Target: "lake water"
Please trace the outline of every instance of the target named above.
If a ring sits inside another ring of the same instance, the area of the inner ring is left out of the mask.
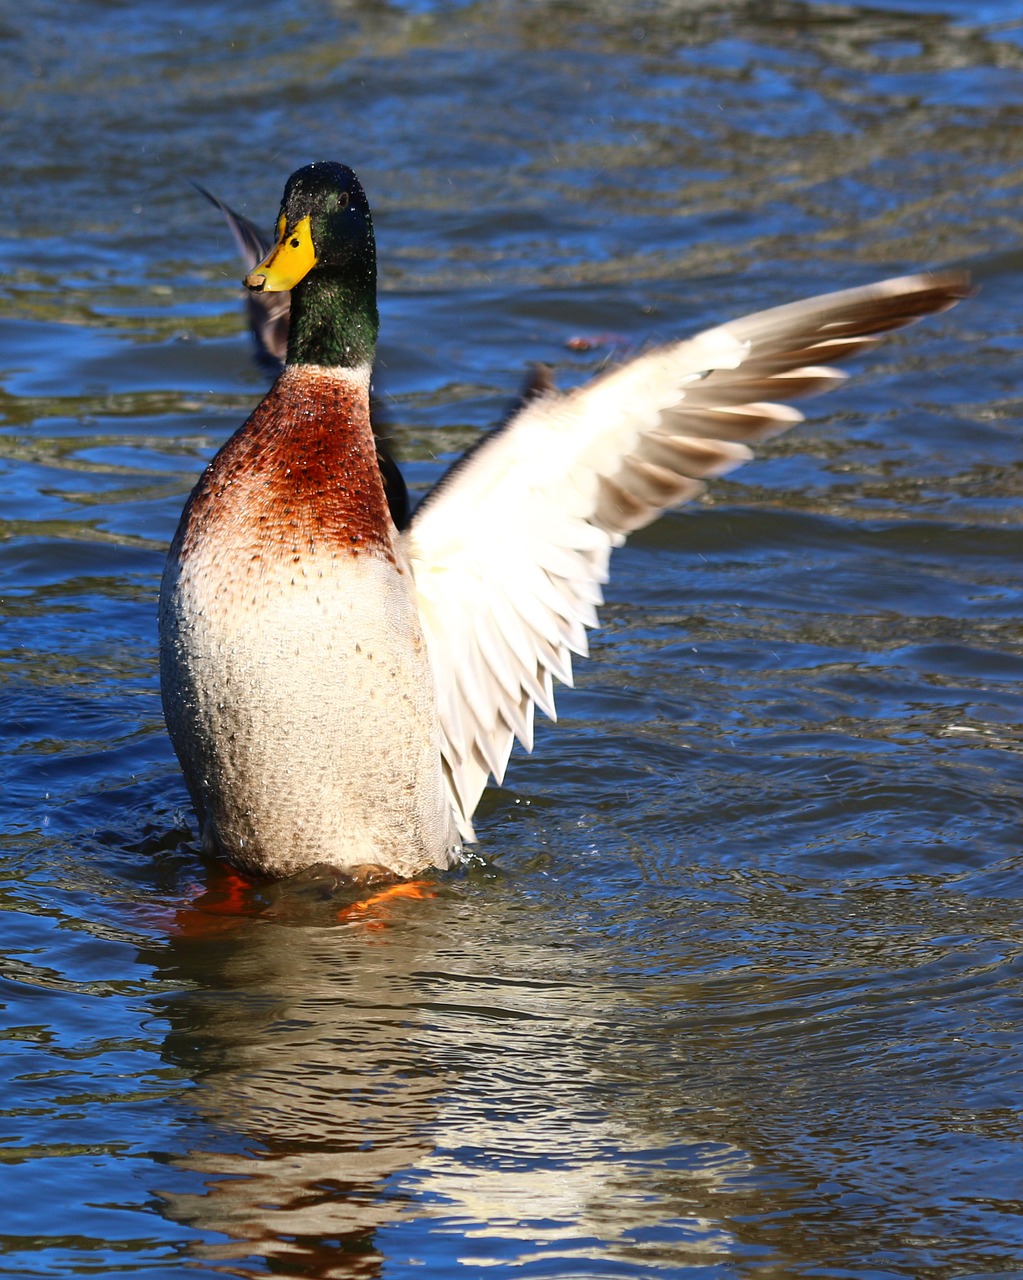
[[[2,982],[0,1276],[746,1278],[985,1280],[1023,1274],[1023,737],[1023,365],[1023,4],[912,0],[858,4],[521,1],[454,3],[33,0],[0,12],[0,145],[6,169],[0,251],[0,878]],[[194,178],[270,229],[288,172],[321,157],[352,164],[374,203],[381,260],[381,394],[417,494],[501,415],[530,361],[550,361],[562,386],[584,379],[608,356],[776,303],[932,264],[968,264],[981,292],[952,312],[895,335],[800,427],[693,507],[668,516],[617,553],[601,630],[559,712],[481,805],[479,866],[439,879],[428,895],[363,906],[308,881],[242,889],[200,858],[185,789],[161,722],[154,607],[164,551],[195,476],[268,385],[251,357],[231,239]]]

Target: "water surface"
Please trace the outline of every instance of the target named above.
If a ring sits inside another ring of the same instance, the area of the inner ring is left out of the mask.
[[[1020,364],[1023,7],[921,0],[880,3],[291,3],[33,2],[0,20],[6,213],[0,238],[0,637],[2,1001],[0,1274],[19,1276],[613,1277],[948,1278],[1023,1275],[1021,717],[1023,710]],[[238,892],[199,856],[185,790],[161,723],[154,605],[164,551],[195,476],[266,388],[250,353],[230,236],[188,183],[198,179],[269,229],[287,173],[318,157],[355,166],[374,204],[381,257],[380,389],[417,494],[501,415],[530,361],[546,360],[569,386],[621,352],[750,310],[930,264],[968,263],[982,288],[968,305],[895,336],[802,426],[696,504],[639,534],[617,556],[601,629],[553,725],[482,802],[478,867],[437,881],[431,896],[361,908],[306,882]]]

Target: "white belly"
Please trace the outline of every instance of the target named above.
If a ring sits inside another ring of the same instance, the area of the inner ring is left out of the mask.
[[[435,693],[407,567],[397,567],[381,554],[306,555],[300,563],[264,563],[251,572],[205,549],[182,564],[168,563],[161,593],[161,673],[167,723],[202,823],[204,840],[213,840],[222,854],[250,870],[282,876],[321,862],[341,868],[371,862],[408,877],[430,866],[448,867],[457,858],[458,842],[442,775]]]

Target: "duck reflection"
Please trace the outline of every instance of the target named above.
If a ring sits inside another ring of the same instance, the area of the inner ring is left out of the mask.
[[[388,1179],[431,1151],[428,1129],[444,1079],[416,1053],[412,980],[423,924],[405,918],[404,899],[389,890],[365,901],[339,904],[333,881],[312,877],[262,889],[216,871],[207,890],[175,919],[168,948],[158,957],[159,976],[181,988],[163,1002],[169,1026],[163,1057],[195,1080],[196,1145],[172,1163],[201,1177],[201,1192],[159,1191],[168,1217],[223,1239],[193,1248],[193,1256],[230,1261],[233,1275],[280,1273],[320,1277],[376,1276],[382,1260],[372,1243],[375,1230],[403,1213],[401,1196],[388,1193]],[[429,886],[415,887],[421,897],[433,892]],[[425,902],[409,904],[422,913]]]
[[[465,880],[413,887],[417,902],[388,889],[368,900],[340,905],[333,884],[309,879],[255,889],[229,877],[213,883],[193,907],[180,913],[156,967],[177,992],[165,999],[165,1059],[193,1080],[194,1134],[159,1194],[166,1216],[210,1237],[190,1250],[192,1258],[221,1263],[233,1274],[373,1278],[400,1257],[441,1256],[449,1266],[603,1265],[681,1260],[700,1266],[734,1253],[739,1241],[727,1213],[754,1174],[747,1154],[719,1136],[709,1143],[690,1104],[684,1070],[664,1098],[664,1079],[644,1068],[650,1030],[629,992],[607,974],[607,951],[566,935],[563,917],[493,883],[478,895]]]

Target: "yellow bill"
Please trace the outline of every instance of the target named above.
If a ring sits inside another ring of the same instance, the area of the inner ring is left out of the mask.
[[[278,241],[270,252],[244,279],[245,286],[253,292],[281,292],[290,290],[307,275],[317,263],[316,253],[312,242],[310,217],[306,216],[291,228],[287,228],[283,214],[278,223]]]

